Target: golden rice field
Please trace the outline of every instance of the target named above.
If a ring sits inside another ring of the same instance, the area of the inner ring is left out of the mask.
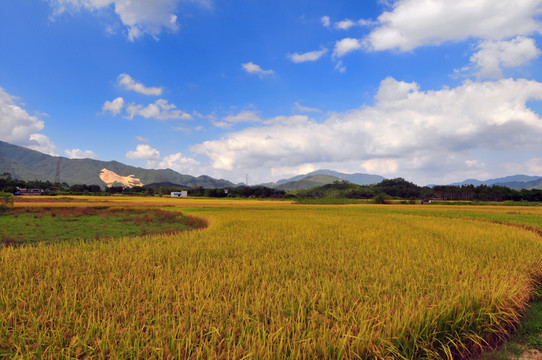
[[[280,201],[204,200],[118,197],[114,198],[81,198],[61,206],[155,206],[207,219],[208,228],[177,234],[0,249],[0,358],[47,359],[150,359],[455,359],[478,353],[513,330],[542,277],[542,237],[534,230],[542,228],[542,207],[494,207],[393,205],[298,205]],[[16,206],[56,206],[52,203],[29,203]]]

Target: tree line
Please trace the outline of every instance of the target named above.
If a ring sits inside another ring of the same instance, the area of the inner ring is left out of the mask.
[[[228,189],[214,188],[208,189],[201,186],[197,187],[167,186],[137,186],[130,188],[122,186],[114,186],[103,188],[99,185],[74,184],[69,186],[67,183],[53,183],[49,181],[42,181],[38,180],[30,181],[26,181],[18,179],[13,179],[9,173],[0,174],[0,192],[16,194],[19,189],[38,189],[43,190],[45,194],[54,195],[111,195],[115,194],[134,195],[144,195],[149,196],[153,195],[164,196],[168,196],[173,192],[188,190],[190,196],[201,197],[212,197],[217,198],[226,197],[249,198],[285,198],[286,192],[282,190],[271,189],[263,186],[244,186]]]
[[[375,185],[359,185],[344,181],[340,181],[306,190],[301,190],[291,193],[262,186],[243,186],[227,189],[208,189],[203,187],[155,186],[132,187],[114,186],[103,189],[100,185],[53,183],[49,181],[25,181],[18,179],[12,179],[9,173],[0,174],[0,192],[16,194],[18,188],[35,189],[42,189],[46,194],[57,195],[67,194],[78,195],[109,195],[113,194],[169,196],[171,192],[188,190],[189,196],[220,198],[224,197],[237,198],[289,198],[293,197],[308,198],[372,199],[384,196],[399,199],[415,200],[422,199],[433,199],[443,201],[512,201],[542,202],[542,190],[534,189],[515,190],[504,186],[470,185],[455,186],[451,185],[440,185],[432,187],[419,186],[402,178],[386,179]]]
[[[371,185],[359,185],[343,181],[339,181],[307,190],[301,190],[296,193],[297,197],[314,198],[339,198],[362,199],[372,199],[378,196],[385,195],[392,198],[403,199],[431,199],[443,201],[516,201],[542,202],[542,190],[534,189],[529,190],[525,189],[519,190],[512,189],[508,187],[495,185],[491,186],[483,185],[476,186],[472,185],[455,186],[451,185],[442,185],[431,187],[426,186],[422,187],[401,178],[394,179],[387,179],[377,184]]]

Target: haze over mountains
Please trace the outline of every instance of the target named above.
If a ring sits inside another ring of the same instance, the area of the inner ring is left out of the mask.
[[[473,185],[475,186],[484,185],[490,186],[494,185],[505,186],[514,189],[518,190],[523,189],[542,189],[542,177],[538,176],[518,175],[509,176],[481,181],[476,179],[468,179],[461,182],[452,183],[451,185],[459,186],[466,185]]]
[[[21,179],[27,181],[37,180],[54,182],[58,165],[60,182],[65,182],[70,185],[77,184],[108,186],[123,186],[146,185],[163,183],[169,186],[175,185],[187,187],[201,186],[205,188],[229,188],[237,186],[228,180],[214,178],[204,175],[196,177],[189,175],[180,174],[170,169],[147,169],[130,166],[116,161],[102,161],[90,159],[70,159],[63,157],[54,157],[34,150],[0,141],[0,173],[10,173],[13,178]],[[286,191],[302,190],[333,183],[337,181],[346,181],[360,185],[366,185],[377,184],[386,178],[381,176],[361,173],[348,174],[330,170],[318,170],[306,174],[259,185]],[[496,185],[505,186],[515,189],[542,189],[542,176],[515,175],[500,178],[484,180],[470,179],[451,184],[456,186],[467,185]]]

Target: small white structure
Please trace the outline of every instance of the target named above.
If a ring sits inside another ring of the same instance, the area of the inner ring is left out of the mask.
[[[188,192],[186,191],[182,191],[180,192],[171,192],[171,197],[186,197],[188,196]]]

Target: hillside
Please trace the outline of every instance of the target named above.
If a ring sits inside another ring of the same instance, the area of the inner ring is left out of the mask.
[[[336,181],[340,181],[342,180],[334,176],[326,175],[314,175],[305,177],[299,180],[287,182],[280,185],[274,187],[275,189],[287,191],[303,190],[313,188],[315,187],[333,183]]]
[[[497,185],[510,187],[510,188],[518,190],[524,189],[529,190],[535,189],[542,190],[542,178],[537,178],[537,179],[529,181],[524,182],[514,181],[516,182],[498,183]]]
[[[206,188],[213,188],[232,187],[236,185],[226,180],[218,180],[204,175],[196,177],[180,174],[170,169],[145,169],[131,166],[115,161],[102,161],[90,159],[70,159],[63,157],[55,157],[22,147],[0,141],[0,173],[8,172],[14,178],[30,181],[34,180],[51,181],[55,180],[57,164],[59,158],[60,182],[65,182],[71,185],[75,184],[98,185],[105,187],[106,183],[100,178],[103,168],[122,177],[129,177],[133,174],[133,178],[139,180],[134,183],[147,184],[151,183],[168,182],[185,186],[202,186]]]
[[[295,176],[291,178],[280,180],[274,183],[266,183],[261,185],[268,187],[288,191],[309,189],[316,186],[320,186],[332,183],[336,181],[347,181],[354,184],[361,185],[368,185],[377,184],[386,178],[378,175],[373,175],[360,173],[348,174],[330,170],[326,170],[324,169],[311,172],[307,174]]]

